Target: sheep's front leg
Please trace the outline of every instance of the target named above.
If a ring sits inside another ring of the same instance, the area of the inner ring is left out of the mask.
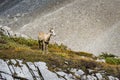
[[[43,47],[43,55],[45,52],[45,42],[43,40],[42,45],[43,43],[42,49]]]
[[[45,49],[47,55],[48,53],[48,44],[46,42],[46,46]]]

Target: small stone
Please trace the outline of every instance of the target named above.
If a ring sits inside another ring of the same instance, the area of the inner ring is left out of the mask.
[[[68,65],[68,62],[67,61],[63,62]]]
[[[81,80],[87,80],[87,76],[85,75],[81,77]]]
[[[97,80],[97,78],[95,76],[89,75],[87,76],[87,80]]]
[[[83,71],[79,69],[76,73],[75,71],[75,74],[80,76],[84,74],[84,72]]]
[[[111,80],[120,80],[117,78],[112,76],[108,76],[108,79]]]
[[[102,80],[103,78],[101,74],[100,73],[96,73],[96,75],[98,79],[98,80]]]

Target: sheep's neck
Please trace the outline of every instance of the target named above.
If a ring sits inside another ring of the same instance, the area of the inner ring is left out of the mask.
[[[53,34],[49,33],[47,34],[47,38],[46,42],[49,42],[52,35]]]

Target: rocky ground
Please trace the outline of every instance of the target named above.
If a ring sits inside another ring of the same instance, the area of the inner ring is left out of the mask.
[[[47,69],[49,68],[45,65],[47,64],[43,62],[26,62],[26,63],[22,60],[17,60],[13,59],[9,60],[4,60],[0,59],[0,79],[5,80],[15,80],[13,79],[18,80],[119,80],[118,78],[111,76],[105,76],[104,74],[105,72],[103,71],[95,73],[94,70],[89,70],[89,73],[92,73],[88,75],[85,75],[85,71],[84,73],[80,68],[79,70],[75,69],[71,69],[69,74],[62,71],[53,72]]]

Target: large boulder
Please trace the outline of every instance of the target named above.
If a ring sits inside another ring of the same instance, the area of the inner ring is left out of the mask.
[[[11,37],[19,37],[30,38],[24,34],[19,33],[17,32],[13,32],[10,27],[0,25],[0,32],[1,32],[5,35]]]

